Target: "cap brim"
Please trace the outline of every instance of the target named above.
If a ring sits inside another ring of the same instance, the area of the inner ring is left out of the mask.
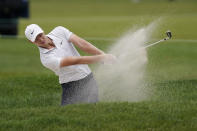
[[[43,31],[41,30],[36,32],[35,32],[31,40],[33,42],[35,42],[36,38],[39,34],[43,33]]]

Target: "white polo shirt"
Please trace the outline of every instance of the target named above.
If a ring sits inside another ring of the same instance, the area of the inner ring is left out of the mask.
[[[67,29],[61,26],[58,26],[50,32],[47,36],[52,40],[56,47],[55,48],[47,49],[39,47],[41,63],[46,67],[54,72],[55,72],[55,74],[59,76],[59,83],[61,84],[73,81],[76,81],[84,78],[92,72],[88,66],[89,65],[84,64],[67,66],[60,68],[60,63],[61,59],[70,56],[80,56],[80,55],[71,42],[69,42],[69,39],[72,33]]]

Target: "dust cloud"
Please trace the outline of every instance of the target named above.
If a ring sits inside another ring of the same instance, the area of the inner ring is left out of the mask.
[[[147,52],[145,48],[143,48],[149,39],[150,39],[152,32],[156,26],[156,22],[154,22],[149,25],[145,27],[139,29],[135,31],[131,30],[126,33],[119,39],[115,42],[107,53],[113,54],[113,55],[117,56],[117,62],[114,63],[110,65],[104,65],[98,66],[95,72],[96,77],[98,85],[99,85],[99,97],[100,101],[105,101],[116,102],[123,101],[134,102],[141,101],[147,99],[148,95],[148,93],[145,87],[144,74],[146,69],[146,65],[148,61],[147,54]]]

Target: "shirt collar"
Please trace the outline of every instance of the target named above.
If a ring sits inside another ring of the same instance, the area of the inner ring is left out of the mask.
[[[42,47],[38,47],[40,52],[41,53],[45,54],[46,53],[54,49],[55,48],[47,49]]]
[[[59,38],[50,34],[46,35],[48,37],[51,39],[52,39],[53,42],[57,48],[62,44],[62,40]],[[47,49],[42,47],[38,47],[41,53],[45,53],[44,54],[54,49],[55,48]]]

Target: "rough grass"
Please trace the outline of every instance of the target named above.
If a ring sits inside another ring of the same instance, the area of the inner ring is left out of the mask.
[[[23,35],[25,26],[30,23],[36,23],[41,25],[47,32],[57,25],[62,25],[67,26],[74,32],[84,37],[93,37],[100,38],[97,40],[90,39],[91,42],[101,49],[106,50],[113,42],[113,40],[102,40],[102,38],[116,38],[128,29],[137,26],[138,27],[146,25],[151,21],[163,15],[163,19],[152,37],[159,39],[163,37],[162,33],[168,29],[172,30],[174,36],[174,40],[157,45],[148,49],[148,63],[145,76],[148,83],[146,88],[150,90],[150,98],[144,101],[135,103],[130,103],[126,102],[70,105],[65,107],[60,107],[61,88],[58,82],[58,78],[50,71],[44,68],[40,63],[38,49],[34,46],[30,44],[24,39],[0,39],[0,130],[38,130],[36,131],[50,130],[131,130],[197,130],[197,73],[196,69],[197,65],[196,59],[197,53],[196,30],[195,26],[197,21],[196,14],[197,10],[196,5],[196,1],[181,1],[172,2],[162,1],[156,2],[153,0],[144,2],[140,4],[134,4],[130,1],[115,0],[115,1],[95,1],[90,0],[82,1],[77,0],[67,1],[60,0],[56,1],[50,0],[45,1],[35,0],[31,2],[31,11],[32,17],[28,20],[20,19],[20,35]],[[90,66],[93,70],[95,66]]]

